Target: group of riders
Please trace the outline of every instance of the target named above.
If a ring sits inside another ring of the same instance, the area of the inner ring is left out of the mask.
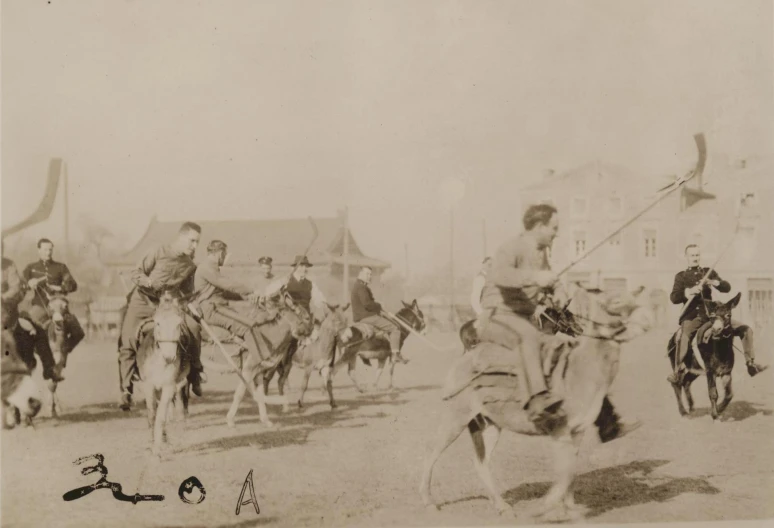
[[[186,299],[192,311],[185,316],[185,343],[180,343],[191,363],[189,379],[193,393],[202,397],[201,385],[206,379],[201,361],[201,318],[210,325],[226,329],[237,342],[256,338],[255,328],[277,317],[276,299],[284,292],[310,315],[313,307],[324,311],[325,296],[307,276],[311,264],[305,255],[296,257],[289,276],[278,278],[272,272],[272,257],[258,259],[263,274],[249,285],[221,272],[229,251],[226,243],[215,239],[208,244],[204,260],[197,265],[193,259],[201,237],[201,226],[185,221],[174,240],[149,253],[130,273],[133,288],[128,295],[119,338],[120,409],[131,409],[134,382],[138,380],[137,359],[138,330],[153,315],[163,292],[172,291]],[[513,360],[520,363],[527,391],[524,408],[530,419],[541,429],[564,415],[562,398],[550,390],[545,377],[540,343],[546,330],[540,319],[549,307],[566,306],[570,298],[556,275],[550,268],[547,253],[559,229],[557,209],[548,203],[529,206],[523,217],[524,232],[504,243],[492,257],[484,260],[470,299],[477,316],[475,327],[478,340],[495,343],[513,351]],[[40,259],[26,267],[20,277],[12,261],[2,258],[2,299],[4,328],[12,329],[17,342],[30,342],[28,347],[18,347],[28,365],[34,367],[33,349],[41,358],[44,379],[63,380],[54,363],[47,337],[49,298],[77,291],[77,284],[65,264],[53,260],[53,242],[42,238],[38,243]],[[700,248],[693,243],[685,248],[688,268],[676,274],[670,302],[686,305],[679,322],[682,329],[673,373],[667,378],[676,385],[687,371],[684,361],[694,333],[711,316],[707,308],[713,288],[725,293],[732,287],[713,270],[700,266]],[[370,289],[371,268],[363,267],[351,292],[353,322],[370,325],[389,341],[393,361],[408,362],[400,354],[401,330],[397,323],[386,315]],[[768,368],[755,363],[752,328],[734,321],[734,332],[741,339],[750,377]],[[76,317],[67,315],[66,353],[72,350],[85,336]],[[29,308],[19,309],[27,288],[34,293]],[[276,364],[277,358],[263,357],[262,362],[266,368]],[[248,310],[234,300],[250,300]]]

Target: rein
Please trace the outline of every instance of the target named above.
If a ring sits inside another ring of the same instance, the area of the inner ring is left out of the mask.
[[[344,348],[350,348],[363,343],[372,340],[377,336],[373,336],[367,339],[363,339],[350,343],[344,345]],[[411,324],[406,319],[402,317],[395,313],[395,317],[403,322],[408,326],[415,327]],[[401,333],[406,333],[406,335],[411,334],[403,328],[401,328]],[[412,315],[416,316],[415,312],[411,311]]]

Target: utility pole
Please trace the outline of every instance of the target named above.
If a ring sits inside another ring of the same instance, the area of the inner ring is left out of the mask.
[[[482,233],[483,249],[483,253],[482,260],[488,256],[487,247],[487,239],[486,224],[486,220],[482,218]]]
[[[449,262],[450,270],[450,311],[449,316],[452,327],[454,329],[455,321],[454,315],[455,301],[455,297],[454,292],[455,288],[454,271],[454,204],[450,208],[450,258]]]
[[[343,279],[342,304],[347,303],[349,298],[349,230],[348,207],[345,206],[343,213],[343,229],[344,233],[343,248]]]
[[[68,175],[67,164],[63,162],[64,180],[64,198],[63,196],[64,204],[64,230],[65,262],[70,262],[70,248],[69,225],[69,179]]]

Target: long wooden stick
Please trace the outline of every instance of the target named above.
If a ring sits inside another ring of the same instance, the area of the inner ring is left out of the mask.
[[[678,183],[633,217],[628,221],[607,236],[585,253],[558,272],[557,276],[561,276],[582,261],[612,238],[641,217],[670,195],[680,188],[687,182],[703,171],[705,165],[706,153],[704,134],[693,135],[699,150],[699,160],[695,169],[687,176],[679,180]]]
[[[381,310],[382,314],[387,316],[391,320],[397,323],[405,329],[414,335],[415,335],[421,339],[427,344],[436,350],[443,352],[449,350],[440,347],[419,333],[393,314],[385,310]]]

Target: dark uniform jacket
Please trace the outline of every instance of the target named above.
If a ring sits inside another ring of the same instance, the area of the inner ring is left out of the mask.
[[[374,297],[370,288],[366,283],[359,279],[357,279],[354,284],[351,295],[351,304],[353,316],[353,321],[357,322],[367,317],[375,315],[380,315],[381,305],[375,301]]]
[[[45,293],[51,294],[58,293],[47,288],[47,285],[51,285],[60,286],[62,289],[60,293],[67,294],[77,291],[78,286],[66,264],[51,260],[46,262],[39,260],[28,265],[23,272],[23,276],[26,282],[30,280],[45,277],[48,281],[39,282],[32,300],[33,305],[48,306],[48,298]]]
[[[131,279],[134,284],[141,287],[143,293],[151,293],[151,301],[165,288],[177,290],[184,295],[191,295],[194,291],[194,277],[196,266],[190,256],[176,250],[169,245],[163,245],[145,257],[130,273]],[[152,282],[150,288],[144,285],[144,281],[148,279]]]
[[[679,272],[676,274],[672,291],[670,295],[670,299],[673,304],[681,304],[688,301],[685,295],[685,290],[696,286],[699,282],[710,269],[696,266]],[[680,319],[679,324],[686,320],[692,320],[698,317],[707,317],[700,297],[704,300],[711,300],[712,296],[711,285],[705,285],[702,289],[701,295],[693,298],[690,305]],[[721,282],[717,288],[721,293],[728,293],[731,289],[731,285],[726,281],[721,279],[717,273],[713,270],[708,276],[708,280],[717,280]]]

